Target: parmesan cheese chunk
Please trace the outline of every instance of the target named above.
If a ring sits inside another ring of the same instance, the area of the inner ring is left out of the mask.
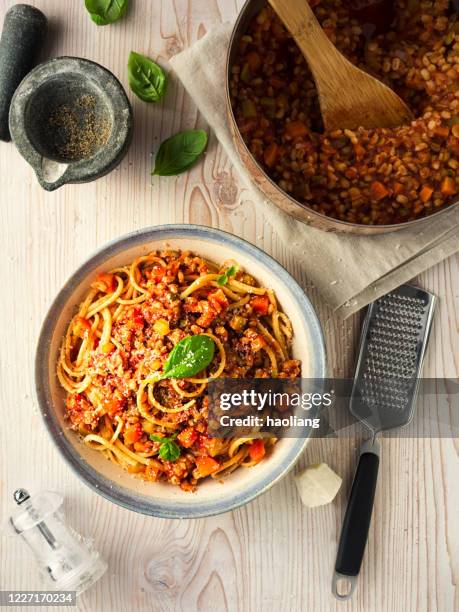
[[[336,496],[342,483],[342,479],[325,463],[322,463],[309,466],[304,470],[295,476],[296,485],[303,504],[308,507],[316,507],[330,503]]]

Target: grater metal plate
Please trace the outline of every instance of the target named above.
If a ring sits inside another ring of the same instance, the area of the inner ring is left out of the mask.
[[[375,433],[408,424],[413,417],[421,369],[432,323],[436,297],[430,293],[410,285],[404,285],[377,300],[369,307],[362,331],[359,354],[350,404],[350,412]]]

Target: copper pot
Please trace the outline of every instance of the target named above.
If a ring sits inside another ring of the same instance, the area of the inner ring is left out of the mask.
[[[238,128],[231,105],[230,88],[231,70],[236,57],[237,51],[241,37],[246,33],[252,19],[266,4],[266,0],[247,0],[240,13],[233,29],[227,56],[226,77],[225,85],[228,114],[233,138],[236,148],[243,163],[258,187],[267,198],[285,212],[295,218],[307,224],[326,231],[371,235],[387,233],[401,230],[409,227],[413,228],[427,225],[432,219],[459,204],[459,199],[452,204],[426,217],[402,223],[389,225],[366,225],[337,220],[315,211],[296,200],[277,185],[266,173],[248,149]]]

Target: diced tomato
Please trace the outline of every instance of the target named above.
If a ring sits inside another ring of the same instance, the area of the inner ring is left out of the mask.
[[[185,448],[189,448],[193,445],[197,438],[198,434],[194,428],[188,427],[179,434],[177,438],[180,444]]]
[[[134,308],[132,314],[132,320],[138,328],[139,327],[143,327],[145,321],[144,317],[140,308]]]
[[[143,433],[142,428],[140,423],[136,423],[125,430],[123,434],[124,444],[131,445],[139,441]]]
[[[105,293],[110,293],[114,291],[116,287],[115,277],[114,274],[108,273],[100,273],[97,277],[95,282],[91,285],[94,287]]]
[[[398,182],[394,183],[393,192],[396,195],[398,195],[402,193],[403,189],[403,184]]]
[[[303,137],[308,135],[309,131],[306,125],[301,121],[290,121],[286,126],[286,135],[292,139]]]
[[[254,461],[260,461],[265,455],[265,450],[264,441],[260,439],[252,441],[249,447],[249,452],[250,458]]]
[[[455,182],[452,178],[447,176],[443,180],[441,186],[441,193],[444,195],[451,195],[455,194],[456,191]]]
[[[264,296],[256,296],[251,299],[250,304],[255,312],[262,315],[267,315],[269,307],[269,300],[268,296],[262,295]]]
[[[166,274],[167,271],[165,267],[158,265],[154,265],[156,266],[153,266],[150,273],[151,277],[152,280],[156,282],[160,282]]]
[[[420,198],[422,202],[426,203],[431,197],[434,191],[434,189],[427,185],[422,188],[422,189],[420,193]]]
[[[220,313],[223,309],[228,307],[229,303],[227,298],[222,289],[219,289],[215,291],[208,294],[208,300],[217,313]]]
[[[378,201],[389,195],[389,191],[382,183],[378,181],[374,181],[371,185],[371,192],[374,199]]]
[[[274,141],[267,146],[264,152],[264,160],[265,164],[269,167],[273,167],[276,162],[278,157],[279,149],[278,145]]]
[[[209,456],[200,457],[196,458],[197,469],[199,473],[200,477],[205,477],[213,473],[219,469],[220,465],[218,461]]]

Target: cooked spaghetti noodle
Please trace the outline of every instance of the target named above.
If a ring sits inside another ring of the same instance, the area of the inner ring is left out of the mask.
[[[221,478],[240,466],[249,467],[259,463],[275,441],[251,438],[217,439],[207,436],[208,401],[206,390],[209,380],[220,377],[245,378],[273,377],[296,378],[300,371],[300,362],[290,358],[293,331],[288,317],[279,311],[274,291],[258,286],[254,278],[230,262],[220,267],[189,252],[163,251],[140,257],[128,265],[98,275],[69,326],[61,348],[57,369],[58,380],[67,392],[66,411],[72,427],[83,436],[84,443],[125,469],[150,481],[165,480],[186,490],[194,490],[199,480],[206,477]],[[171,351],[184,338],[197,335],[209,336],[216,346],[212,361],[204,370],[186,378],[159,379]],[[174,445],[172,457],[160,451],[165,441]]]

